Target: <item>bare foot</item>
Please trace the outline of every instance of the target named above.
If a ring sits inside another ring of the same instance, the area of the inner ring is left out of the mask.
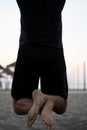
[[[54,104],[53,103],[51,100],[48,100],[45,104],[41,113],[42,123],[43,125],[47,127],[47,130],[54,130],[54,121],[51,116]]]
[[[39,115],[40,110],[43,106],[45,102],[46,101],[43,93],[39,90],[34,90],[33,95],[32,93],[33,100],[33,104],[29,112],[28,113],[28,126],[29,124],[30,128],[36,119],[38,113]]]

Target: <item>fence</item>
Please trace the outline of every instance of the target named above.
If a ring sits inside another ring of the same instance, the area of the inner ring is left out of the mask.
[[[67,73],[68,81],[69,89],[74,90],[86,90],[87,88],[87,81],[86,68],[86,62],[83,62],[82,67],[81,65],[77,65],[73,68],[69,71],[71,72],[68,71]]]
[[[71,70],[67,72],[68,84],[70,90],[86,90],[87,88],[87,82],[86,67],[86,63],[85,61],[82,65],[82,68],[81,65],[77,65],[71,69],[69,69]],[[5,78],[0,78],[0,89],[10,89],[11,88],[12,80],[12,76],[9,76],[9,75]],[[40,87],[40,81],[39,83],[39,89]]]

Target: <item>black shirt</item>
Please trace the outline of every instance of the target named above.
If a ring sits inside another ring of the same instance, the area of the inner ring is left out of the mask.
[[[24,45],[26,44],[36,46],[51,46],[55,47],[55,46],[59,48],[62,47],[62,27],[61,14],[63,7],[65,3],[65,0],[17,0],[18,5],[20,9],[21,17],[21,30],[20,41],[20,45]]]

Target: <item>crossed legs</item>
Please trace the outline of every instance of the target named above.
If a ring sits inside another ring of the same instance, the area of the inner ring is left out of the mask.
[[[53,130],[54,122],[53,118],[51,116],[52,111],[53,111],[58,114],[63,114],[65,112],[67,105],[67,101],[62,98],[63,97],[57,96],[53,96],[44,94],[39,90],[34,90],[32,94],[32,98],[33,100],[25,98],[24,98],[17,100],[13,100],[13,105],[14,111],[16,114],[23,115],[27,114],[28,116],[28,125],[31,127],[35,120],[36,120],[37,114],[40,114],[42,120],[42,124],[44,125],[51,130]]]

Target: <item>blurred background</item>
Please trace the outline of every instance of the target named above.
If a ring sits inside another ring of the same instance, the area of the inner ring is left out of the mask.
[[[86,90],[87,88],[87,0],[66,0],[66,3],[62,13],[63,29],[63,39],[62,37],[63,43],[64,51],[67,69],[67,73],[69,88],[71,90]],[[0,0],[0,89],[10,89],[11,87],[13,76],[18,49],[19,45],[20,27],[20,13],[18,7],[16,3],[16,0]]]

